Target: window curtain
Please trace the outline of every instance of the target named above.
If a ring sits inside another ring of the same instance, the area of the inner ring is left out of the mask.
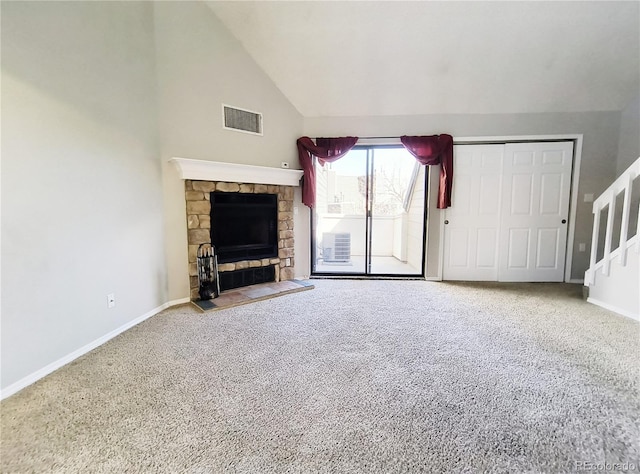
[[[302,180],[302,202],[309,207],[313,208],[315,204],[316,192],[316,179],[312,156],[318,157],[320,164],[336,161],[352,149],[358,140],[358,137],[322,138],[317,138],[315,143],[308,137],[300,137],[297,142],[299,161],[304,173]]]
[[[426,136],[402,136],[400,139],[405,148],[423,165],[441,165],[438,196],[437,208],[443,209],[451,206],[451,195],[453,183],[453,140],[452,136],[445,134],[440,135]]]

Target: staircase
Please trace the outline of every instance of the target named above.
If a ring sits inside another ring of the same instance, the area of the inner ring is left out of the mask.
[[[638,158],[608,189],[593,202],[594,221],[589,270],[585,272],[585,284],[588,288],[588,297],[586,301],[640,321],[640,188],[640,158]],[[603,240],[600,229],[604,221],[601,216],[606,213],[606,227]],[[615,211],[622,202],[621,214]]]

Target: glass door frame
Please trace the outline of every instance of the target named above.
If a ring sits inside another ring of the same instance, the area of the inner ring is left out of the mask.
[[[374,149],[404,148],[401,144],[363,144],[354,146],[352,150],[366,150],[365,203],[365,266],[363,272],[329,272],[316,270],[317,258],[317,240],[316,235],[317,207],[312,208],[310,214],[310,236],[311,240],[310,259],[310,277],[356,278],[373,279],[377,278],[424,279],[426,274],[426,258],[427,250],[426,245],[429,193],[429,167],[424,165],[424,182],[424,186],[421,241],[422,245],[420,273],[405,274],[401,273],[371,273],[372,258],[373,220],[372,209],[373,201],[372,178],[374,174]],[[318,166],[317,157],[313,157],[313,166]]]

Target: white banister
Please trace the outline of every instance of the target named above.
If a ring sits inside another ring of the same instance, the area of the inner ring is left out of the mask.
[[[595,281],[595,270],[593,271],[591,270],[596,268],[595,267],[597,260],[597,246],[601,212],[598,210],[594,212],[594,220],[592,236],[592,240],[590,260],[589,270],[587,272],[588,276],[585,278],[589,284],[593,284]]]
[[[611,186],[600,195],[593,203],[594,222],[593,227],[589,268],[585,275],[585,284],[594,285],[596,272],[601,267],[603,275],[608,276],[610,271],[612,260],[619,255],[621,265],[626,266],[628,249],[632,242],[636,244],[636,252],[640,252],[640,206],[638,206],[638,220],[636,234],[632,239],[628,238],[631,211],[631,204],[632,190],[636,177],[640,176],[640,157],[634,163],[613,182]],[[618,249],[612,252],[612,240],[614,224],[615,207],[617,196],[624,192],[624,196],[620,226],[620,237]],[[597,262],[598,244],[601,219],[601,212],[608,207],[608,212],[606,226],[603,258]]]
[[[627,177],[627,185],[625,189],[621,222],[621,228],[619,242],[621,264],[626,266],[627,258],[627,243],[629,223],[631,199],[631,190],[633,179],[634,179],[631,173]]]
[[[604,260],[603,273],[608,276],[609,275],[611,256],[611,251],[613,227],[615,210],[615,205],[616,195],[612,189],[608,194],[608,211],[605,235]]]
[[[640,254],[640,207],[639,205],[637,221],[636,238],[638,240],[638,244],[636,246],[636,253]],[[640,175],[640,169],[636,175],[636,176]]]

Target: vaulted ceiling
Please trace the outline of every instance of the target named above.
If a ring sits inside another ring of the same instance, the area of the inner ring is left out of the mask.
[[[229,2],[209,1],[208,5],[303,116],[361,116],[460,113],[464,114],[495,113],[571,112],[621,109],[640,92],[640,3],[635,1],[565,2],[349,1]]]

